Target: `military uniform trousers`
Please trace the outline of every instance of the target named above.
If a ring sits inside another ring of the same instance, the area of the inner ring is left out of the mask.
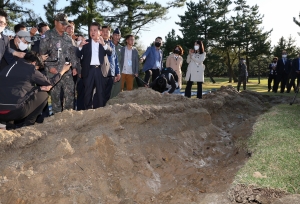
[[[60,112],[64,110],[73,109],[74,101],[74,83],[72,75],[69,73],[67,73],[63,75],[61,79],[51,90],[50,95],[51,93],[52,110],[54,114]],[[61,96],[60,98],[61,92],[62,91],[63,91],[63,95],[62,100],[64,101],[61,101]]]

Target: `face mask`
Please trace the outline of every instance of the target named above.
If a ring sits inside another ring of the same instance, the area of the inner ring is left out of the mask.
[[[285,54],[283,54],[282,57],[285,58],[288,56]]]
[[[158,47],[162,46],[161,45],[161,42],[155,42],[155,46]]]
[[[81,41],[77,41],[77,48],[81,43]]]
[[[246,63],[246,60],[243,60],[243,63]]]
[[[3,30],[6,28],[4,27],[0,27],[0,33],[4,31]]]
[[[276,64],[277,62],[278,61],[274,61],[272,62]]]
[[[179,54],[181,52],[178,50],[174,50],[174,54]]]
[[[29,46],[20,40],[19,44],[18,45],[20,50],[23,51],[27,49],[28,47]]]
[[[198,44],[197,46],[196,44],[194,47],[195,50],[198,50],[199,48]]]

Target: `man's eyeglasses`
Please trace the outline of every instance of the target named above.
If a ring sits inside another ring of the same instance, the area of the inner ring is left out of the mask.
[[[0,21],[0,26],[6,26],[8,24],[6,22]]]

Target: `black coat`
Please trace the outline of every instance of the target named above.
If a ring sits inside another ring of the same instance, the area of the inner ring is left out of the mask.
[[[277,73],[278,75],[289,74],[291,70],[291,63],[289,59],[288,58],[284,64],[283,59],[279,59],[277,63]]]
[[[43,75],[40,71],[36,70],[34,65],[27,63],[24,59],[20,59],[13,64],[6,66],[0,73],[0,109],[8,105],[13,106],[16,108],[29,98],[32,94],[38,92],[39,87],[35,85],[45,86],[54,85],[59,81],[61,77],[60,73],[56,74],[55,76],[50,79]]]

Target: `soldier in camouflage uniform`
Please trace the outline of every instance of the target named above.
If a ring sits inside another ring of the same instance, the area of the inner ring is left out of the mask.
[[[112,41],[115,46],[115,51],[117,55],[118,59],[118,64],[120,64],[121,56],[121,50],[122,46],[119,43],[119,41],[121,37],[121,33],[119,29],[120,28],[116,28],[113,33],[112,40]],[[121,91],[121,81],[117,81],[119,82],[115,82],[113,85],[110,98],[112,98],[118,95]],[[122,72],[121,67],[119,67],[120,71],[121,74]]]
[[[75,54],[76,48],[74,43],[67,33],[65,33],[65,26],[69,24],[67,20],[67,16],[59,12],[55,17],[55,28],[48,31],[41,37],[40,44],[40,54],[44,55],[44,54],[48,53],[49,57],[45,62],[45,68],[48,77],[54,76],[57,72],[61,71],[65,62],[67,57],[71,63],[73,68],[64,74],[61,79],[52,89],[50,93],[51,95],[52,107],[53,113],[57,113],[62,111],[66,109],[72,109],[74,102],[74,85],[73,76],[77,74],[77,70],[79,71],[80,67],[79,60]],[[61,91],[63,91],[63,101],[60,100],[61,96]]]

